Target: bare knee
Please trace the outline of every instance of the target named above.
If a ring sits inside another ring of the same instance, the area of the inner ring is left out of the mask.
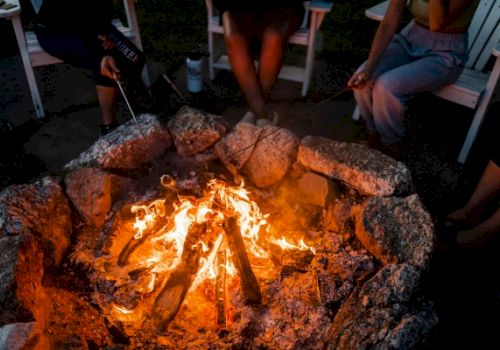
[[[248,46],[246,38],[241,33],[233,31],[234,32],[225,33],[224,36],[224,40],[226,45],[229,49],[234,48],[232,49],[245,48]]]
[[[393,85],[389,79],[386,79],[382,76],[377,79],[373,84],[372,91],[373,96],[379,97],[392,96],[396,96],[396,91],[394,91]]]
[[[265,47],[277,49],[281,49],[281,48],[285,47],[287,40],[285,33],[278,29],[273,28],[269,28],[267,29],[266,29],[263,35],[263,46]]]

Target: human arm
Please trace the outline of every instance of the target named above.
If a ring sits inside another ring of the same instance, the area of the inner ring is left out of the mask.
[[[381,56],[387,48],[389,44],[392,40],[399,26],[404,9],[406,4],[406,0],[391,0],[389,6],[385,15],[376,32],[371,48],[368,59],[363,69],[356,71],[348,82],[348,86],[355,88],[361,88],[370,78]]]
[[[102,41],[102,46],[104,50],[111,50],[115,48],[116,46],[116,45],[113,40],[109,34],[98,34],[98,39]]]
[[[100,66],[101,74],[106,77],[110,78],[114,80],[116,79],[120,79],[121,77],[120,71],[113,57],[109,55],[107,55],[102,58]]]
[[[429,29],[432,31],[438,31],[444,28],[455,20],[462,15],[467,8],[473,0],[429,0]]]

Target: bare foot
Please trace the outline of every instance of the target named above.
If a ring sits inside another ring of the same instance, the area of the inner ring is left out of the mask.
[[[447,228],[451,229],[462,230],[473,227],[480,222],[480,218],[478,214],[478,210],[472,210],[465,207],[452,212],[444,220],[444,224]]]
[[[478,230],[477,228],[473,228],[473,229],[461,231],[458,232],[456,238],[456,243],[465,250],[469,250],[479,248],[484,246],[490,241],[493,236],[494,235],[490,232],[482,230]]]

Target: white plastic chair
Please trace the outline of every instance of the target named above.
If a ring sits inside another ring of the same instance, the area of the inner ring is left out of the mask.
[[[305,3],[306,10],[305,17],[301,26],[293,36],[289,39],[289,43],[306,46],[307,50],[305,63],[304,67],[298,66],[284,65],[282,68],[278,77],[282,79],[298,82],[302,82],[302,96],[307,95],[311,80],[314,62],[314,52],[317,45],[319,34],[319,29],[326,13],[330,12],[333,4],[319,0],[314,0]],[[222,37],[224,33],[223,28],[220,24],[220,18],[213,7],[212,0],[206,0],[208,19],[208,42],[209,56],[208,60],[209,70],[209,77],[213,80],[215,76],[215,69],[231,70],[227,55],[222,54],[224,45],[221,39],[218,43],[215,42],[216,36]],[[216,48],[216,44],[219,44]]]
[[[432,93],[447,100],[475,110],[472,122],[457,160],[460,164],[465,162],[481,125],[496,87],[500,74],[500,0],[481,0],[475,13],[468,31],[469,37],[469,58],[463,72],[455,83],[445,86]],[[366,10],[365,15],[371,19],[381,21],[384,16],[390,0],[386,0]],[[496,57],[494,66],[491,72],[485,71],[485,67],[492,55]],[[353,115],[354,120],[359,119],[359,110],[357,106]]]
[[[30,31],[25,32],[20,19],[21,8],[18,0],[8,0],[19,6],[19,10],[13,11],[11,16],[5,16],[12,21],[23,64],[36,113],[38,118],[43,118],[45,114],[34,72],[33,68],[46,65],[62,63],[61,60],[50,55],[41,48],[34,33]],[[142,43],[136,16],[135,6],[136,0],[123,0],[123,6],[125,10],[128,27],[123,25],[120,20],[113,20],[113,24],[142,51]],[[43,0],[31,0],[34,11],[38,13]],[[146,68],[143,73],[143,78],[148,85],[149,80]]]

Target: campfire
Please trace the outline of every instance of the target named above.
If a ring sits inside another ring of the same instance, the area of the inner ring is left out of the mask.
[[[255,201],[251,200],[242,182],[240,186],[232,186],[221,180],[213,179],[207,182],[203,197],[183,196],[177,194],[174,180],[169,176],[162,176],[161,183],[167,193],[166,198],[128,206],[135,219],[121,220],[113,227],[122,239],[128,233],[129,239],[117,256],[106,255],[96,259],[96,265],[107,266],[107,271],[120,270],[117,276],[123,275],[123,270],[136,281],[132,300],[124,300],[119,294],[112,304],[115,320],[125,324],[131,320],[136,324],[147,325],[164,331],[177,314],[189,291],[202,293],[212,303],[206,303],[204,313],[215,312],[218,327],[224,330],[227,326],[226,287],[235,287],[238,278],[241,296],[246,304],[262,304],[262,295],[259,282],[276,278],[282,265],[303,267],[311,262],[314,250],[301,239],[297,242],[278,235],[268,222]],[[137,295],[141,300],[143,307],[139,306]],[[111,237],[117,237],[116,232],[111,232]]]
[[[300,140],[288,130],[269,126],[261,128],[241,122],[230,130],[220,117],[185,107],[164,126],[152,115],[139,116],[139,125],[128,123],[109,134],[65,167],[68,173],[62,181],[49,176],[33,184],[14,186],[0,192],[0,274],[5,282],[0,287],[0,337],[9,346],[43,348],[100,348],[117,346],[128,349],[306,349],[380,347],[412,347],[423,343],[437,319],[432,303],[418,297],[419,278],[428,265],[433,246],[433,229],[431,219],[412,190],[410,173],[403,164],[364,146],[308,136]]]

